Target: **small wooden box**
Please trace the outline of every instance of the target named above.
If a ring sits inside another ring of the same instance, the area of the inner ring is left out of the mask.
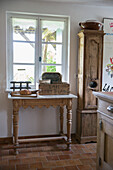
[[[54,84],[40,83],[39,86],[39,95],[68,95],[70,92],[70,85],[67,83]]]

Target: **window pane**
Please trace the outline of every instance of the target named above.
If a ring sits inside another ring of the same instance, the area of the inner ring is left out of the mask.
[[[30,65],[13,65],[13,80],[18,81],[31,81],[33,86],[34,82],[34,66]]]
[[[42,42],[62,42],[63,36],[64,25],[64,21],[50,21],[42,20],[41,25],[42,23]]]
[[[13,45],[13,56],[14,54],[13,61],[15,63],[34,63],[35,61],[35,44],[33,43],[24,43],[14,42]]]
[[[29,41],[35,41],[35,36],[36,24],[36,20],[28,19],[13,18],[12,20],[13,24],[13,40]]]
[[[48,63],[61,64],[62,62],[62,45],[48,44],[43,44],[42,47],[42,63]]]
[[[44,66],[43,64],[42,69],[42,73],[47,72],[58,72],[62,74],[61,70],[61,66],[48,66],[50,65],[46,66],[48,65]]]

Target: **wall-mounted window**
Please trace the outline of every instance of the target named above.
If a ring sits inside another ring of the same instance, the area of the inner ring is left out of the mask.
[[[11,87],[10,86],[10,82],[11,80],[20,81],[29,81],[33,82],[31,84],[32,88],[36,88],[36,84],[41,77],[42,73],[45,72],[61,72],[63,81],[68,81],[68,64],[69,66],[68,59],[68,24],[68,18],[56,17],[38,16],[30,15],[32,16],[27,15],[7,14],[7,88]]]

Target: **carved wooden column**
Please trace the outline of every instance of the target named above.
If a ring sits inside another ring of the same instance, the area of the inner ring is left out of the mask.
[[[17,147],[19,143],[18,142],[18,132],[19,124],[18,126],[19,118],[19,109],[18,102],[20,101],[13,100],[13,143],[15,148],[14,151],[15,154],[18,154],[18,152],[16,148]]]
[[[60,108],[60,135],[63,135],[63,116],[64,110],[63,106],[61,107]]]
[[[72,120],[72,99],[69,99],[68,102],[67,107],[66,105],[67,111],[67,149],[69,149],[70,151],[71,147],[71,134]]]

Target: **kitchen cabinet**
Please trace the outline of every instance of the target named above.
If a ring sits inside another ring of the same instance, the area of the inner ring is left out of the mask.
[[[93,93],[98,99],[97,124],[97,170],[113,170],[113,92],[93,92]]]

